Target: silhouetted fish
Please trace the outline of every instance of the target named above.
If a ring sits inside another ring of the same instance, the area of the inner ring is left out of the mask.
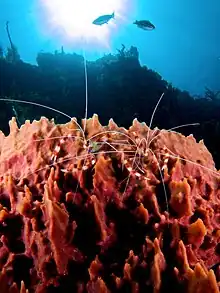
[[[100,16],[92,22],[94,23],[92,24],[98,25],[102,25],[109,22],[110,19],[114,18],[115,15],[113,11],[113,13],[109,15],[104,15]]]
[[[137,20],[132,24],[136,24],[139,28],[146,30],[151,30],[155,29],[155,27],[150,21],[146,20],[142,20],[138,21]]]

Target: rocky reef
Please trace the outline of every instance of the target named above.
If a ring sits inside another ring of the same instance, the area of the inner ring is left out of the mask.
[[[214,162],[203,141],[197,142],[192,135],[186,137],[180,133],[156,129],[150,130],[146,124],[140,123],[135,119],[129,129],[118,127],[112,119],[107,126],[102,126],[95,114],[91,119],[83,120],[81,126],[75,118],[66,124],[58,125],[52,120],[42,118],[38,121],[27,121],[19,129],[14,118],[10,123],[10,132],[8,136],[0,133],[0,293],[103,292],[162,292],[219,293],[220,270],[220,174],[215,168]]]

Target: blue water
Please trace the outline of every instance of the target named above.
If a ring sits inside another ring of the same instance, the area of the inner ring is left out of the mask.
[[[154,1],[138,0],[129,0],[123,12],[126,21],[120,21],[114,20],[117,26],[110,38],[110,45],[107,49],[94,42],[86,45],[86,53],[88,58],[93,60],[100,57],[105,53],[114,52],[120,47],[122,43],[129,47],[131,45],[137,46],[140,54],[141,63],[161,74],[163,78],[170,82],[175,86],[188,91],[192,94],[203,94],[205,85],[215,91],[220,90],[220,4],[219,0],[214,0],[210,1],[204,0],[187,0],[183,1],[177,0],[160,0]],[[0,13],[0,44],[4,47],[8,47],[8,41],[5,29],[5,22],[10,21],[10,28],[13,40],[17,47],[21,56],[22,60],[35,64],[36,56],[39,51],[52,52],[59,49],[63,44],[66,52],[71,51],[81,52],[83,50],[82,45],[77,43],[74,39],[65,43],[60,38],[56,31],[52,31],[49,26],[50,20],[45,12],[45,8],[38,3],[41,1],[27,0],[1,0]],[[131,23],[137,19],[149,19],[157,28],[153,31],[143,31]]]

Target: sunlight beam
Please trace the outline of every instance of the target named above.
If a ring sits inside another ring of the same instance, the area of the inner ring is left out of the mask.
[[[111,35],[125,20],[126,9],[128,0],[55,0],[41,0],[41,4],[47,15],[48,23],[47,29],[50,30],[54,34],[58,34],[67,39],[77,41],[95,42],[96,43],[108,44]],[[99,26],[92,24],[95,19],[101,15],[108,14],[115,12],[115,19],[111,19],[109,23]]]

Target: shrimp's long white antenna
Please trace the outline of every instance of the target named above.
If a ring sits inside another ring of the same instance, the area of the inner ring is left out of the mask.
[[[83,46],[83,52],[84,66],[85,82],[85,88],[86,92],[85,99],[85,110],[84,121],[85,121],[83,129],[84,135],[85,138],[85,133],[87,120],[88,106],[88,80],[87,69],[86,58],[85,49]],[[78,180],[75,192],[75,195],[77,191],[80,184],[81,179],[82,177],[82,173],[81,173]],[[86,163],[86,161],[84,161],[83,165],[83,169],[85,167]],[[89,153],[89,150],[86,152]],[[83,37],[82,40],[83,42]]]
[[[149,126],[149,130],[147,134],[147,140],[146,138],[147,146],[148,146],[149,137],[150,133],[150,131],[152,124],[155,113],[160,103],[160,102],[162,99],[164,95],[164,91],[163,93],[160,97],[153,111],[150,122]]]
[[[86,92],[85,103],[85,114],[84,118],[85,120],[84,127],[83,131],[84,129],[84,134],[86,129],[86,124],[88,113],[88,81],[87,66],[86,57],[85,50],[83,47],[83,51],[84,65],[85,81],[85,88]]]
[[[60,114],[70,119],[71,121],[72,117],[65,113],[61,111],[48,106],[33,102],[29,101],[15,99],[5,98],[0,98],[0,101],[15,102],[29,104],[45,108],[51,110]]]
[[[34,102],[22,100],[16,99],[4,98],[0,98],[0,101],[13,102],[17,103],[21,103],[33,105],[38,106],[43,108],[48,109],[52,111],[56,112],[68,118],[72,121],[73,119],[72,117],[65,113],[59,110],[42,104]],[[78,122],[76,121],[74,121],[76,125],[77,125],[83,136],[85,138],[84,132],[82,128]]]
[[[197,126],[201,124],[199,123],[190,123],[188,124],[184,124],[173,127],[165,131],[168,132],[174,132],[174,133],[176,132],[172,130],[178,129],[184,127],[193,126]],[[160,133],[155,136],[154,137],[155,132],[159,129],[155,129],[152,134],[152,138],[149,142],[148,146],[150,146],[153,141],[159,137]]]

